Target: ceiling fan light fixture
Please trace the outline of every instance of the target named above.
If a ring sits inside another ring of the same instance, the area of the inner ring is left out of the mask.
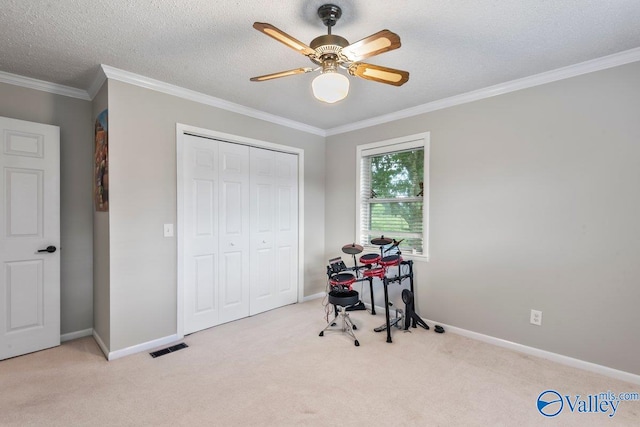
[[[324,4],[318,8],[318,15],[327,28],[327,34],[314,38],[308,46],[268,23],[255,22],[252,27],[304,55],[315,64],[321,66],[316,68],[299,68],[250,78],[250,81],[263,81],[321,70],[321,74],[312,81],[312,92],[317,99],[323,102],[332,104],[344,99],[348,95],[350,83],[348,78],[338,72],[339,68],[346,69],[349,75],[363,79],[395,86],[401,86],[409,80],[409,73],[406,71],[360,62],[364,59],[397,49],[401,46],[400,37],[396,34],[386,29],[380,31],[351,44],[343,37],[332,34],[331,30],[341,16],[342,12],[339,6],[332,4]]]
[[[345,76],[336,72],[324,72],[316,77],[312,82],[312,90],[315,97],[320,101],[332,104],[347,97],[349,90],[349,79]]]

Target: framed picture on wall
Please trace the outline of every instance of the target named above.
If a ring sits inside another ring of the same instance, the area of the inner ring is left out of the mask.
[[[108,161],[108,110],[104,109],[97,117],[95,123],[95,138],[94,157],[95,161],[94,168],[94,193],[95,207],[96,211],[108,211],[109,174]]]

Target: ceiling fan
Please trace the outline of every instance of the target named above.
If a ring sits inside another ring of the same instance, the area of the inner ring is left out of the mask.
[[[360,62],[362,60],[400,47],[401,43],[398,35],[388,30],[382,30],[363,39],[351,44],[343,37],[332,34],[331,30],[342,14],[341,8],[333,4],[324,4],[318,10],[318,15],[328,29],[328,34],[317,37],[308,45],[303,43],[270,24],[257,22],[253,23],[254,28],[306,56],[319,67],[303,67],[250,78],[251,81],[264,81],[282,77],[312,72],[320,70],[321,74],[313,80],[312,87],[314,96],[320,100],[329,103],[333,103],[345,98],[348,94],[349,84],[349,79],[338,72],[339,68],[345,69],[350,75],[377,82],[396,86],[400,86],[407,82],[410,74],[406,71]]]

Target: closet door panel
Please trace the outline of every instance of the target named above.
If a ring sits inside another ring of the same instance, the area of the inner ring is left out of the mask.
[[[285,153],[276,153],[276,166],[274,183],[276,188],[276,246],[278,255],[276,261],[277,305],[281,306],[297,302],[298,283],[297,276],[298,266],[298,181],[297,156]]]
[[[220,261],[220,323],[249,316],[250,269],[249,258],[250,239],[249,214],[250,209],[249,196],[249,147],[240,145],[222,142],[218,142],[219,146],[220,211],[219,220],[220,237],[219,241]]]
[[[276,276],[277,290],[280,296],[294,290],[295,290],[297,294],[297,289],[294,289],[294,283],[292,279],[291,271],[294,267],[293,262],[294,256],[292,252],[292,248],[289,246],[280,246],[278,249],[278,258]]]
[[[184,170],[183,185],[185,218],[184,223],[184,330],[185,334],[213,326],[219,322],[218,297],[218,237],[218,146],[203,138],[185,135],[183,166]]]
[[[275,160],[275,152],[251,147],[250,152],[250,161],[251,215],[250,219],[251,229],[251,294],[250,311],[253,315],[276,307],[276,279],[275,270],[276,256],[275,243],[276,231],[274,198],[275,194],[274,178],[276,165]]]

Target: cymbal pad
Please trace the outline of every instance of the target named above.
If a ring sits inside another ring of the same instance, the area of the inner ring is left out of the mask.
[[[352,243],[353,244],[348,244],[342,247],[342,249],[343,253],[352,255],[357,254],[363,252],[363,246]]]
[[[375,238],[371,240],[371,244],[375,245],[376,246],[384,246],[392,243],[394,241],[391,239],[387,238],[383,236],[379,237],[381,238]]]

